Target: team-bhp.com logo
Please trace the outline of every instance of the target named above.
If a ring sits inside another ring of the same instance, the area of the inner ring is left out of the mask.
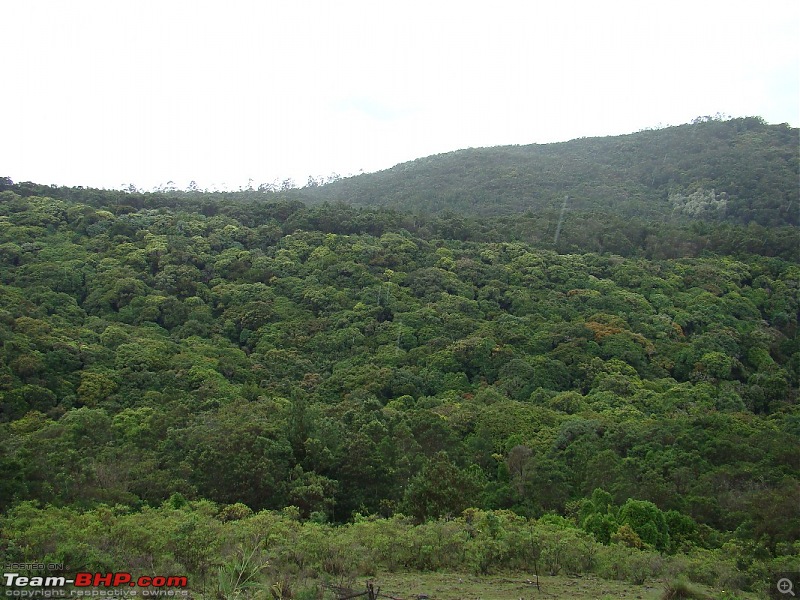
[[[79,572],[72,579],[64,576],[35,576],[21,575],[17,573],[3,573],[3,581],[7,590],[6,595],[25,597],[44,596],[40,593],[23,593],[33,588],[40,590],[70,586],[77,588],[144,588],[141,592],[141,596],[177,596],[173,588],[181,589],[188,587],[187,576],[142,576],[134,578],[130,572],[102,573]],[[69,596],[86,596],[113,595],[108,593],[101,593],[97,590],[79,589],[71,589]],[[9,588],[18,588],[17,593],[9,594]],[[128,595],[135,595],[135,591],[131,591]],[[67,596],[66,592],[58,595]]]

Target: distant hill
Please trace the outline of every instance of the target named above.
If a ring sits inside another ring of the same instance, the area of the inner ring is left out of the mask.
[[[799,225],[798,180],[798,129],[784,125],[771,125],[756,116],[723,121],[706,118],[684,125],[613,137],[583,138],[561,143],[469,149],[421,158],[380,172],[343,179],[327,185],[303,190],[307,199],[333,202],[340,201],[360,206],[379,206],[424,213],[450,211],[466,215],[493,216],[560,211],[567,196],[566,209],[571,212],[592,213],[656,220],[684,220],[723,221],[744,225],[754,222],[764,226]]]
[[[251,227],[264,226],[277,218],[284,233],[300,230],[341,234],[360,233],[378,234],[401,229],[423,238],[483,242],[518,241],[561,253],[594,252],[653,258],[697,257],[705,252],[778,256],[794,261],[800,259],[797,228],[800,223],[799,130],[785,125],[769,125],[757,116],[724,121],[705,118],[686,125],[613,137],[578,139],[562,143],[462,150],[419,159],[383,171],[300,188],[266,186],[232,192],[166,189],[151,192],[50,186],[0,177],[0,193],[8,191],[25,198],[50,197],[125,214],[143,210],[179,210],[211,216],[224,213]]]

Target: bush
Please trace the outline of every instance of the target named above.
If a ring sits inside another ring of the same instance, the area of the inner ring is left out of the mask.
[[[684,580],[675,580],[666,584],[664,592],[661,597],[661,600],[710,600],[710,598],[698,588],[692,584]]]

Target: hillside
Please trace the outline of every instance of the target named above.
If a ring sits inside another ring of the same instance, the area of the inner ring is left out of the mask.
[[[426,213],[449,211],[469,215],[493,216],[560,211],[565,195],[569,212],[639,217],[652,221],[691,219],[742,224],[753,222],[766,226],[797,225],[800,209],[798,202],[798,130],[782,125],[769,125],[759,118],[742,118],[725,121],[701,120],[691,124],[612,137],[578,139],[562,143],[462,150],[415,160],[378,173],[359,175],[306,191],[314,200],[341,201],[361,206],[381,206]]]
[[[441,234],[448,221],[430,220],[417,234],[405,229],[416,221],[399,213],[325,205],[309,209],[296,201],[250,202],[235,198],[139,196],[81,190],[92,203],[0,191],[0,461],[0,552],[4,561],[62,561],[72,570],[152,569],[188,573],[195,584],[225,597],[243,555],[260,556],[257,577],[267,587],[277,580],[318,587],[331,578],[373,573],[375,569],[463,569],[480,574],[540,563],[549,573],[587,573],[637,582],[681,572],[708,586],[760,590],[772,572],[797,563],[796,497],[800,488],[800,432],[798,428],[798,261],[753,254],[648,259],[589,253],[563,255],[522,242],[461,241]]]
[[[800,555],[797,497],[800,492],[800,306],[796,206],[796,131],[748,119],[692,125],[703,164],[680,155],[690,126],[550,146],[462,151],[321,187],[278,191],[140,193],[0,182],[0,560],[65,564],[65,570],[188,575],[193,598],[334,598],[331,586],[345,588],[357,577],[439,571],[482,577],[492,573],[543,574],[549,590],[592,583],[585,597],[632,585],[645,598],[685,577],[727,599],[763,597],[773,573],[793,570]],[[513,214],[523,190],[545,189],[534,173],[567,157],[574,161],[552,177],[550,207]],[[661,181],[643,166],[667,148],[686,169]],[[350,190],[382,205],[377,207],[322,201]],[[413,192],[427,215],[390,208]],[[435,183],[452,205],[439,212],[428,202]],[[492,217],[476,212],[492,188],[498,200]],[[469,213],[455,187],[475,191]],[[369,196],[365,181],[389,194]],[[564,195],[569,195],[567,216],[559,218]]]

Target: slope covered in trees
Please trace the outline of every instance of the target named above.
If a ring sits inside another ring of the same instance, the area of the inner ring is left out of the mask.
[[[752,222],[766,226],[797,225],[800,209],[798,202],[798,130],[784,125],[770,125],[755,117],[726,120],[698,119],[691,124],[615,137],[585,138],[553,144],[470,149],[418,159],[381,172],[349,178],[311,190],[315,199],[338,200],[363,206],[384,206],[427,213],[445,211],[486,216],[512,215],[526,212],[558,214],[566,196],[569,212],[636,217],[652,222],[679,220],[724,221],[746,225]]]
[[[277,192],[245,190],[236,193],[107,191],[0,181],[0,552],[5,561],[63,562],[69,570],[188,572],[200,596],[235,597],[246,573],[264,594],[320,596],[322,583],[383,569],[464,569],[478,574],[534,566],[544,573],[589,573],[637,582],[678,574],[720,589],[762,591],[775,571],[793,569],[800,555],[800,431],[798,415],[800,284],[797,226],[797,131],[747,118],[553,146],[463,151],[324,186]],[[564,163],[546,193],[541,174]],[[319,201],[324,197],[385,206],[371,208]],[[391,206],[414,207],[425,213],[402,212]]]
[[[479,573],[519,564],[530,553],[569,545],[589,554],[571,557],[571,570],[634,578],[662,573],[646,552],[687,556],[706,583],[754,588],[769,580],[768,572],[797,559],[800,530],[796,509],[800,472],[797,394],[800,353],[797,334],[799,264],[789,256],[773,256],[773,229],[752,252],[709,254],[696,239],[753,229],[724,225],[680,229],[692,243],[668,256],[645,258],[636,246],[626,256],[596,253],[562,254],[504,235],[498,223],[324,205],[311,208],[278,196],[153,195],[52,188],[55,198],[31,194],[42,186],[11,185],[0,196],[0,395],[2,546],[5,561],[53,559],[76,569],[122,569],[149,556],[160,565],[178,564],[200,582],[237,557],[234,550],[204,542],[227,534],[244,544],[252,531],[262,531],[257,551],[292,573],[291,540],[306,539],[302,562],[330,575],[346,567],[319,558],[378,552],[387,568],[451,568],[458,563]],[[128,541],[128,553],[112,553],[97,531],[102,521]],[[344,523],[361,514],[389,518],[325,533],[318,522]],[[393,545],[370,550],[389,530],[402,537]],[[289,523],[267,512],[287,506],[296,506]],[[356,542],[355,531],[371,531],[378,538]],[[443,548],[447,527],[460,543]],[[150,527],[153,536],[129,537]]]

